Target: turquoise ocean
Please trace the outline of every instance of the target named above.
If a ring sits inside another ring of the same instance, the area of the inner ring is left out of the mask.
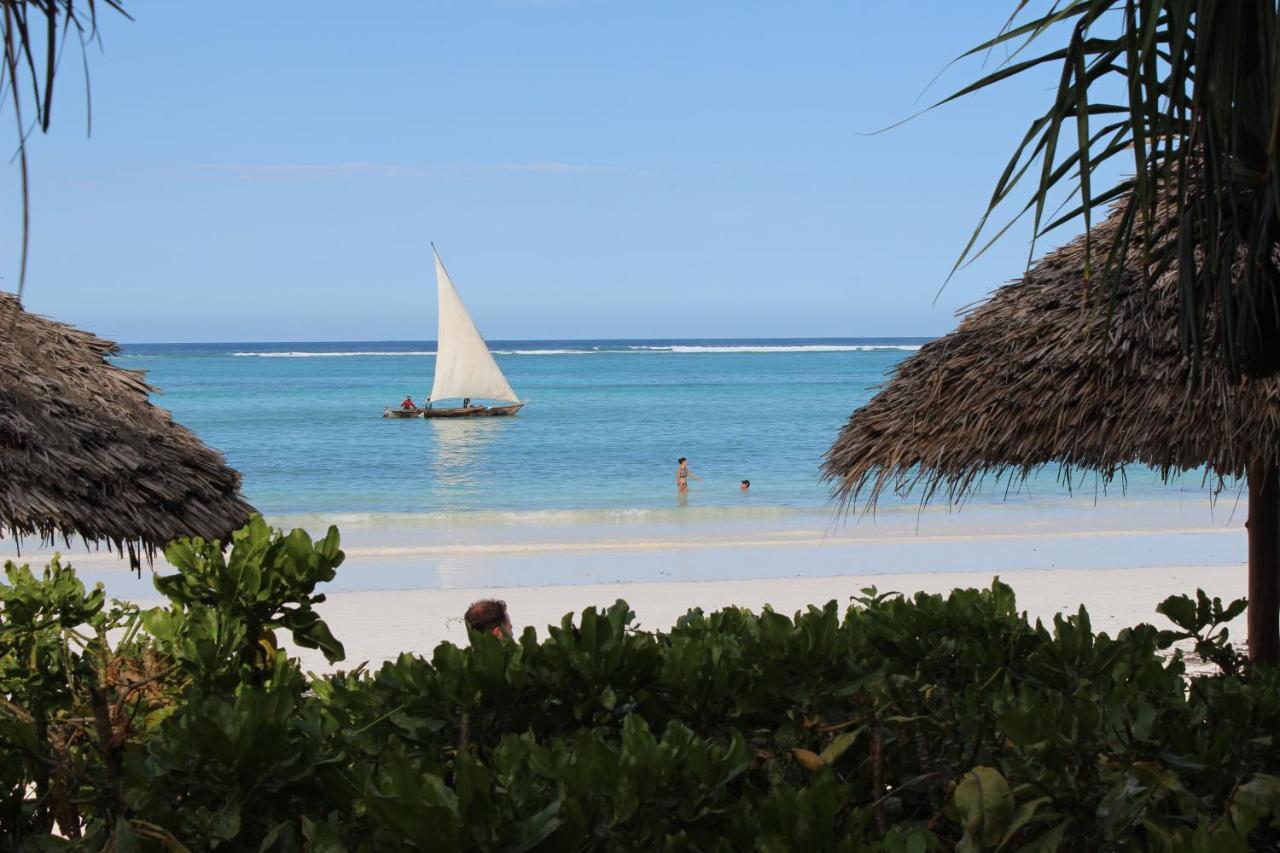
[[[242,472],[244,494],[263,514],[342,517],[411,515],[441,519],[532,519],[556,513],[603,519],[703,508],[726,511],[770,508],[830,512],[830,488],[820,480],[820,461],[850,412],[867,401],[899,361],[919,348],[924,338],[820,339],[491,341],[491,348],[512,385],[529,404],[514,418],[459,420],[383,419],[382,410],[409,395],[420,401],[429,393],[434,364],[434,342],[129,344],[115,360],[120,366],[140,370],[162,391],[155,399]],[[995,503],[1035,501],[1044,506],[1094,501],[1103,488],[1093,477],[1074,484],[1074,497],[1050,469],[1011,493],[1004,483],[989,482],[974,500]],[[1126,497],[1162,499],[1204,490],[1196,475],[1168,487],[1141,467],[1128,472]],[[687,500],[676,497],[673,475],[679,455],[705,480],[693,483]],[[888,504],[914,505],[916,498],[887,497]],[[749,495],[738,491],[742,478],[753,482]]]

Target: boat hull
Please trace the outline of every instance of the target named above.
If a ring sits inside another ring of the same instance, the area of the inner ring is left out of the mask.
[[[410,410],[400,409],[393,409],[388,407],[384,409],[384,418],[393,418],[397,419],[410,418],[419,418],[423,417],[423,411],[415,408]]]
[[[494,406],[479,406],[447,408],[440,408],[434,407],[423,410],[420,415],[425,418],[454,418],[510,416],[514,415],[523,407],[524,403],[517,403],[512,405]]]

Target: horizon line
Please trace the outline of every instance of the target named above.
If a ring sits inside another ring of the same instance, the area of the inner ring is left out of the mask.
[[[769,341],[897,341],[928,342],[942,335],[885,335],[863,336],[829,336],[794,336],[780,337],[758,336],[706,337],[585,337],[563,338],[485,338],[486,343],[501,342],[524,343],[535,342],[560,343],[617,342],[690,342]],[[118,346],[152,346],[230,344],[347,344],[362,343],[385,344],[403,344],[438,343],[438,339],[388,339],[356,338],[358,339],[247,340],[117,341]]]

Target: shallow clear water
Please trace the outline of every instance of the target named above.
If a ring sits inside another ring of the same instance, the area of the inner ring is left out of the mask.
[[[690,507],[828,507],[828,488],[818,480],[821,457],[852,410],[867,401],[895,364],[919,347],[920,339],[491,342],[497,358],[515,390],[530,402],[516,418],[465,420],[383,420],[381,411],[409,394],[419,401],[428,393],[434,365],[432,342],[130,344],[116,361],[122,366],[147,370],[149,381],[165,391],[156,400],[242,471],[245,496],[266,514],[459,513],[504,515],[580,509],[607,517],[679,506],[673,482],[676,458],[684,454],[704,482],[691,482]],[[1002,484],[990,484],[978,501],[1066,501],[1067,494],[1049,470],[1009,499]],[[1198,476],[1168,487],[1140,468],[1129,474],[1128,496],[1171,497],[1201,492]],[[1090,480],[1075,500],[1093,501],[1095,484]],[[737,487],[743,477],[754,484],[746,496]]]

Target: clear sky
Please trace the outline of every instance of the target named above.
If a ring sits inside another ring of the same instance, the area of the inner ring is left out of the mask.
[[[436,321],[429,241],[434,239],[482,331],[490,338],[532,338],[934,335],[954,327],[954,312],[1024,270],[1026,229],[958,277],[933,301],[1025,123],[1044,103],[1052,75],[948,106],[881,135],[862,135],[912,114],[920,94],[948,60],[998,31],[1014,2],[618,2],[562,0],[415,2],[353,4],[131,0],[132,22],[106,12],[102,20],[103,51],[91,51],[93,133],[87,139],[78,58],[62,68],[52,131],[31,141],[34,199],[27,307],[124,341],[431,339]],[[10,165],[0,191],[4,288],[16,285],[18,234],[17,169]],[[940,96],[971,80],[981,67],[973,63],[948,71],[928,94]]]

